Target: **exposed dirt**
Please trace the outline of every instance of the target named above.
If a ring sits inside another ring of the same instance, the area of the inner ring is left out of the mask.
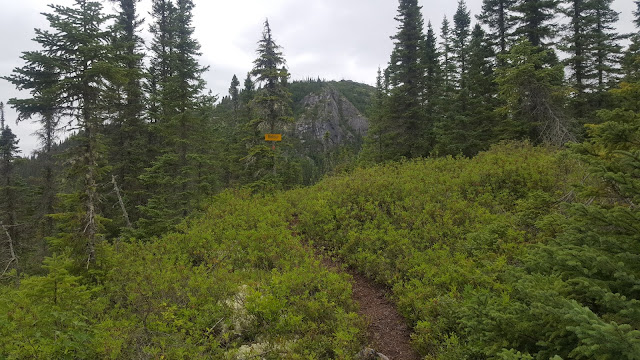
[[[359,315],[367,320],[367,333],[369,341],[369,347],[393,360],[420,360],[419,354],[412,348],[410,342],[411,332],[404,318],[400,315],[392,301],[388,300],[389,289],[367,278],[356,271],[345,266],[337,260],[332,258],[316,247],[309,250],[314,252],[324,266],[332,271],[348,273],[352,278],[353,300],[359,304]],[[294,229],[298,221],[295,217],[291,223],[291,228]]]
[[[354,300],[359,304],[359,315],[367,320],[368,326],[369,347],[393,360],[419,360],[419,356],[411,346],[410,341],[411,332],[404,319],[398,312],[395,306],[387,297],[389,290],[363,276],[352,269],[346,268],[340,263],[316,251],[316,255],[320,257],[323,265],[336,272],[345,272],[351,275],[353,279],[352,283],[353,295]]]

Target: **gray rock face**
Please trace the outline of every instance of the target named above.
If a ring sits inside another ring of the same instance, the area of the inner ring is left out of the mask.
[[[326,148],[332,148],[339,145],[356,141],[356,139],[360,139],[365,136],[369,126],[369,120],[359,112],[352,103],[337,91],[328,85],[319,93],[313,93],[308,95],[302,100],[303,110],[295,124],[295,134],[304,141],[315,140],[321,141]]]

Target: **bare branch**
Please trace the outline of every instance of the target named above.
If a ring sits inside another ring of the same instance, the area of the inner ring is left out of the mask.
[[[115,175],[112,175],[112,183],[114,187],[114,190],[117,196],[123,215],[124,218],[127,226],[127,228],[132,228],[132,225],[129,218],[125,205],[121,196],[120,190],[117,184]]]

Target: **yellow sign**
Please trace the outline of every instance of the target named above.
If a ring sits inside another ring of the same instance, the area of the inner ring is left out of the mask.
[[[280,134],[265,134],[265,141],[282,141],[282,135]]]

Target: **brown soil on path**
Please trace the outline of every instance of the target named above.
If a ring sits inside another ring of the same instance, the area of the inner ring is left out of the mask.
[[[336,272],[346,272],[352,276],[353,299],[359,304],[359,315],[367,320],[367,331],[370,343],[369,347],[393,360],[419,360],[419,356],[410,343],[411,332],[404,319],[398,312],[395,306],[387,297],[389,290],[365,277],[351,269],[346,269],[338,262],[316,252],[324,266]]]
[[[419,360],[420,357],[410,344],[411,332],[405,320],[398,312],[393,302],[388,299],[390,292],[388,288],[373,281],[353,270],[348,268],[338,261],[325,254],[319,248],[313,248],[303,240],[304,246],[310,250],[320,260],[321,264],[331,271],[348,273],[352,278],[352,287],[353,299],[359,306],[358,314],[367,321],[368,347],[386,356],[391,360]],[[298,222],[297,216],[294,215],[289,227],[293,232],[294,237],[300,235],[294,230]]]

